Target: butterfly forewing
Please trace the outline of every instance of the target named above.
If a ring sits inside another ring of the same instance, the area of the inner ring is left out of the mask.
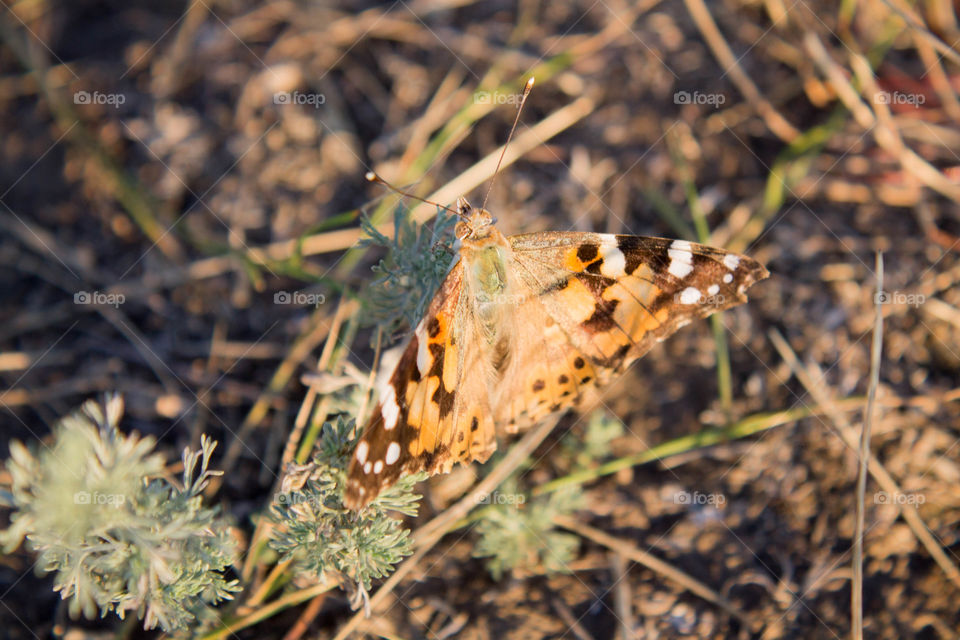
[[[755,282],[768,276],[766,269],[751,258],[688,241],[636,236],[566,232],[515,235],[510,238],[519,275],[538,289],[541,302],[575,345],[590,355],[598,366],[618,371],[690,321],[746,301],[745,290]]]
[[[523,320],[517,325],[516,360],[500,381],[501,399],[492,404],[498,408],[497,420],[510,430],[521,429],[553,412],[578,404],[591,387],[604,384],[652,347],[691,320],[745,301],[744,288],[767,275],[764,268],[749,258],[702,245],[666,239],[573,232],[533,234],[510,237],[515,263],[511,270],[532,296],[521,298],[514,315]]]

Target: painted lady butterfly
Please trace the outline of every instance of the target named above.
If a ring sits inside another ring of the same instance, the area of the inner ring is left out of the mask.
[[[460,256],[433,299],[381,394],[378,409],[364,430],[349,467],[344,504],[355,510],[364,506],[402,474],[423,471],[433,474],[450,471],[454,463],[485,462],[496,448],[495,424],[514,434],[553,413],[579,404],[590,386],[602,386],[655,345],[691,321],[746,301],[745,289],[768,276],[767,269],[751,258],[683,240],[578,232],[549,232],[503,236],[486,210],[472,208],[463,197],[456,203],[460,218],[455,233],[462,243]]]
[[[486,462],[496,447],[496,425],[513,434],[554,413],[582,404],[586,393],[604,385],[652,347],[692,320],[746,302],[745,289],[768,276],[767,269],[751,258],[683,240],[578,232],[543,232],[506,237],[495,228],[492,214],[460,198],[457,203],[458,223],[454,232],[461,243],[460,256],[434,297],[387,383],[380,389],[378,408],[363,432],[350,463],[344,502],[349,509],[361,509],[403,474],[424,471],[433,474],[450,471],[454,463]]]

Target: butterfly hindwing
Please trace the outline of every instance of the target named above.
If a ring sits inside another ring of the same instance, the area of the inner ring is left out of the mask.
[[[555,320],[544,305],[539,295],[519,296],[511,314],[506,314],[512,322],[512,354],[493,393],[496,422],[512,433],[525,429],[550,414],[581,402],[597,382],[597,367],[591,358],[573,343],[563,327],[564,322]]]
[[[407,346],[387,384],[380,391],[380,400],[376,410],[364,429],[350,462],[344,502],[348,508],[357,509],[369,503],[384,488],[394,483],[400,475],[422,471],[430,473],[448,472],[454,463],[487,459],[496,447],[492,415],[488,408],[487,387],[482,379],[471,385],[460,383],[464,370],[476,368],[482,355],[467,333],[471,330],[463,320],[468,317],[469,302],[463,294],[462,264],[457,262],[445,280]]]

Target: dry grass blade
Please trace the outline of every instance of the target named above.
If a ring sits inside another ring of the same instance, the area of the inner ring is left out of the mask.
[[[882,253],[878,252],[876,258],[876,275],[875,318],[871,354],[871,365],[868,398],[860,441],[860,461],[858,473],[856,494],[857,506],[852,558],[853,577],[851,599],[852,637],[856,640],[861,640],[863,636],[863,538],[865,527],[865,495],[870,453],[871,430],[876,406],[876,398],[879,381],[883,341],[883,316],[881,302],[883,291],[883,260]]]
[[[318,393],[314,387],[308,387],[287,440],[281,460],[280,470],[282,474],[288,463],[296,460],[301,463],[305,457],[297,456],[298,446],[304,444],[302,440],[310,415],[327,416],[326,408],[327,398],[323,395],[317,403]],[[358,306],[357,301],[341,298],[325,340],[325,345],[317,364],[317,371],[327,369],[333,356],[335,346],[345,319],[356,313]],[[286,566],[291,564],[287,561],[279,564],[263,582],[262,586],[247,600],[247,605],[258,605],[269,595],[269,591],[275,586],[275,580],[283,577]],[[251,549],[260,549],[267,540],[274,525],[269,519],[261,519],[251,537]],[[251,579],[261,558],[259,553],[252,552],[247,555],[242,573],[247,580]],[[276,477],[273,490],[278,491],[282,477]],[[311,447],[301,447],[300,451],[310,452]]]
[[[628,568],[627,557],[614,551],[611,555],[611,567],[616,585],[614,595],[614,602],[619,625],[620,640],[636,640],[637,636],[634,632],[636,625],[631,606],[632,596],[630,583],[627,578]]]
[[[716,24],[703,0],[685,0],[688,11],[719,62],[734,83],[754,109],[763,119],[769,129],[783,141],[792,142],[801,132],[781,115],[763,95],[755,84],[741,67],[737,59]]]

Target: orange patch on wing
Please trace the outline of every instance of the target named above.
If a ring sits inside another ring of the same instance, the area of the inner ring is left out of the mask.
[[[636,269],[632,275],[620,278],[618,282],[628,293],[630,297],[631,303],[637,305],[642,304],[649,308],[656,299],[661,294],[661,289],[652,282],[654,278],[653,274],[647,265],[642,265]]]
[[[568,315],[569,320],[575,323],[581,323],[592,317],[597,305],[594,297],[590,290],[576,277],[571,277],[564,288],[552,294]]]
[[[425,451],[431,451],[433,447],[431,445],[435,438],[440,425],[438,405],[430,399],[439,387],[440,381],[438,377],[429,377],[421,380],[419,384],[423,388],[418,392],[416,401],[421,409],[420,419],[416,422],[412,419],[408,419],[408,424],[417,430],[417,437],[410,441],[408,449],[412,456],[420,456]]]
[[[434,326],[427,325],[427,337],[428,343],[438,343],[443,344],[448,341],[450,328],[452,317],[446,313],[442,311],[435,315],[436,325]]]
[[[589,263],[584,263],[580,258],[579,253],[579,247],[573,246],[566,250],[563,259],[563,267],[572,272],[582,272]]]
[[[608,331],[598,332],[593,336],[593,343],[599,353],[605,358],[609,358],[613,356],[625,345],[629,344],[633,341],[632,336],[627,335],[624,330],[616,327]]]
[[[444,354],[443,371],[442,373],[444,388],[449,391],[453,391],[456,386],[458,371],[458,355],[459,347],[451,344],[448,340],[444,346]]]
[[[488,415],[472,416],[466,430],[466,436],[470,458],[474,458],[482,462],[486,461],[496,448],[495,439],[491,436],[495,429],[492,416]],[[474,418],[476,422],[477,429],[473,428]]]
[[[613,314],[614,321],[627,332],[637,342],[644,333],[658,329],[669,314],[669,310],[666,306],[655,310],[653,306],[660,292],[659,288],[648,283],[639,291],[635,288],[631,289],[626,282],[621,281],[604,290],[602,297],[606,300],[617,300],[618,302]]]
[[[443,427],[439,414],[439,407],[432,399],[434,393],[439,388],[440,382],[439,378],[431,377],[422,382],[426,384],[425,419],[418,425],[419,429],[418,437],[416,441],[417,455],[432,451],[436,448],[437,438]]]
[[[408,383],[407,395],[408,401],[408,416],[407,421],[409,425],[418,428],[424,422],[424,410],[426,399],[423,386],[426,382],[422,380],[421,381]]]

